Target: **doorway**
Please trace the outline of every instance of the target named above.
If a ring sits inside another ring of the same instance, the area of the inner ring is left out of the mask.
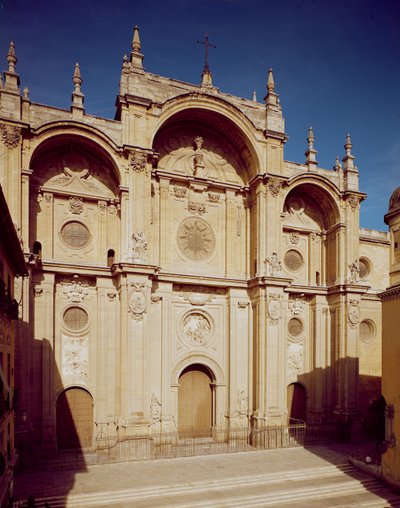
[[[93,430],[93,401],[91,396],[86,390],[79,388],[71,388],[62,392],[57,399],[56,412],[57,436],[57,445],[59,449],[79,449],[92,446]]]
[[[212,387],[213,381],[211,373],[205,366],[199,364],[195,364],[184,369],[179,378],[178,401],[178,429],[180,437],[189,436],[199,436],[206,437],[211,436],[211,431],[213,419],[213,391]]]
[[[305,387],[300,383],[295,382],[288,385],[287,392],[287,402],[288,414],[289,418],[306,422],[307,407],[307,396]]]

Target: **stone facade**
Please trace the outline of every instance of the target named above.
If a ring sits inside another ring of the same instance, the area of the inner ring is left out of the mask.
[[[380,394],[381,303],[377,294],[387,286],[388,234],[359,228],[359,207],[366,194],[360,192],[350,136],[346,138],[343,166],[338,160],[332,170],[317,167],[314,133],[309,129],[305,164],[284,160],[285,131],[282,110],[270,69],[264,104],[224,94],[214,87],[209,69],[205,69],[199,87],[144,71],[139,34],[135,27],[131,53],[123,61],[115,121],[85,114],[81,72],[77,64],[73,77],[74,88],[70,111],[32,103],[26,89],[21,96],[18,75],[11,56],[0,93],[1,165],[0,176],[15,221],[20,228],[27,255],[31,255],[30,276],[24,287],[24,321],[30,325],[20,337],[18,380],[21,387],[20,406],[33,426],[32,440],[52,448],[80,444],[96,448],[105,436],[119,440],[131,435],[171,432],[191,426],[193,434],[199,429],[187,401],[191,398],[209,414],[202,424],[214,427],[285,425],[292,416],[313,423],[337,421],[347,425],[358,419],[370,400]],[[210,390],[210,400],[189,391],[189,377]],[[63,427],[70,418],[75,425],[77,437]]]

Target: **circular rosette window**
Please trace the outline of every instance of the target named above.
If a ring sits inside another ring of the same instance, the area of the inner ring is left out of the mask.
[[[363,320],[360,324],[360,339],[364,342],[370,342],[375,338],[376,334],[376,328],[374,323],[372,320],[366,319],[368,320]]]
[[[369,277],[371,273],[371,263],[367,258],[363,257],[362,256],[359,260],[359,274],[360,280],[367,280]]]
[[[79,249],[85,247],[89,243],[90,239],[90,233],[88,229],[85,225],[80,222],[76,221],[70,221],[63,225],[60,232],[62,240],[67,246],[75,249]]]
[[[89,322],[89,318],[87,312],[82,308],[77,306],[73,306],[65,310],[63,317],[64,325],[70,330],[74,332],[78,332],[84,330],[87,326]]]
[[[202,311],[197,311],[191,312],[185,314],[182,319],[179,328],[179,334],[184,343],[191,347],[194,346],[200,347],[209,345],[213,336],[214,328],[213,321],[209,315]]]
[[[287,269],[291,271],[297,271],[302,267],[303,263],[303,258],[301,254],[296,250],[292,249],[287,251],[284,257],[284,263]]]
[[[193,217],[185,220],[180,226],[178,230],[177,239],[178,246],[181,252],[189,259],[197,261],[203,260],[211,256],[215,249],[215,235],[210,225],[203,219]]]

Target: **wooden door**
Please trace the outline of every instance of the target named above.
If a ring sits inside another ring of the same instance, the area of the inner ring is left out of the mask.
[[[79,388],[71,388],[61,393],[57,401],[56,415],[57,421],[57,443],[59,449],[80,448],[90,447],[92,445],[93,429],[93,404],[91,395],[86,390]]]
[[[178,415],[178,428],[180,436],[194,436],[198,435],[210,436],[212,424],[212,388],[211,386],[212,380],[207,369],[200,365],[193,365],[184,370],[179,379],[179,389],[178,396],[179,400]]]

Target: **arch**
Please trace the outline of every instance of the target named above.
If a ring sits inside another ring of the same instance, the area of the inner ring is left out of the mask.
[[[44,125],[34,131],[35,136],[32,141],[33,150],[28,163],[28,167],[33,167],[35,162],[43,153],[51,148],[69,140],[73,140],[90,146],[94,153],[97,153],[99,157],[108,161],[111,165],[120,185],[122,176],[120,171],[116,155],[120,150],[116,144],[106,135],[94,127],[72,121],[63,121],[61,122],[52,122]]]
[[[211,373],[214,380],[216,384],[220,385],[225,385],[225,381],[224,377],[223,372],[220,366],[212,359],[203,355],[195,354],[191,354],[183,359],[172,369],[171,376],[171,386],[176,386],[179,382],[179,378],[184,369],[193,364],[199,364],[205,366]]]
[[[78,386],[72,386],[61,391],[56,400],[56,424],[57,446],[60,449],[81,449],[91,447],[93,440],[93,399],[88,390]]]
[[[107,267],[111,267],[114,263],[115,255],[115,250],[113,249],[108,249],[107,254]]]
[[[307,403],[308,395],[307,390],[303,383],[297,382],[292,382],[287,387],[287,408],[289,421],[292,420],[301,420],[305,422],[307,421]]]
[[[211,131],[230,141],[231,150],[241,155],[241,169],[247,171],[246,180],[248,181],[260,171],[260,158],[257,151],[255,134],[256,128],[252,122],[236,107],[220,98],[191,93],[182,95],[166,102],[153,134],[152,146],[157,149],[157,140],[162,132],[174,125],[183,124],[203,126],[204,130]]]
[[[33,242],[33,254],[36,254],[40,259],[41,257],[42,251],[42,247],[41,242],[40,242],[36,240],[36,241]]]
[[[208,368],[201,364],[195,363],[188,366],[182,371],[179,377],[178,400],[178,430],[180,436],[211,436],[211,431],[213,423],[214,410],[213,381],[213,374]]]

